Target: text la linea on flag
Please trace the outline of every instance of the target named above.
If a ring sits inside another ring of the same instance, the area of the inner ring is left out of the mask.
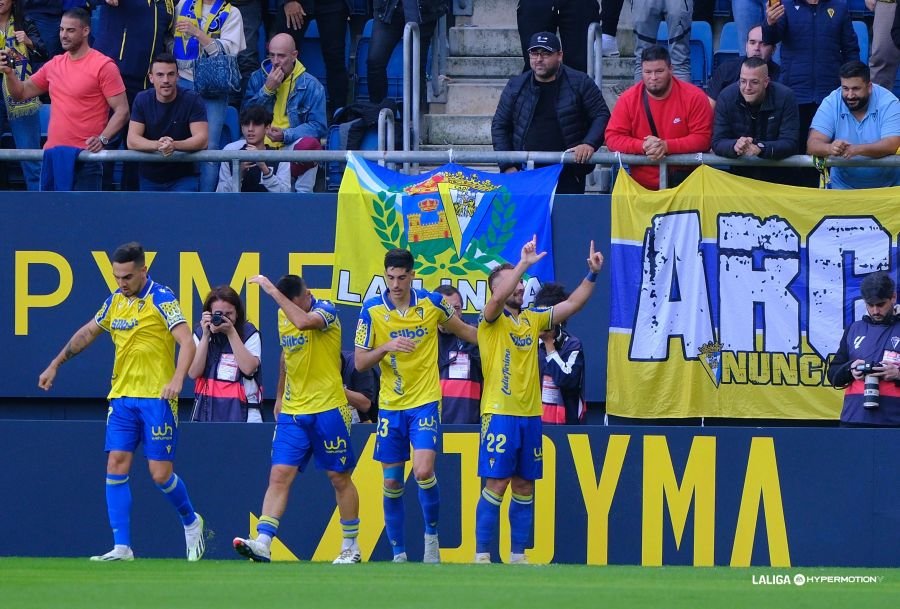
[[[517,263],[522,245],[536,235],[539,250],[549,254],[530,269],[526,302],[542,283],[553,280],[551,215],[554,190],[562,165],[509,174],[481,172],[452,163],[423,174],[412,176],[390,170],[350,153],[338,196],[333,284],[336,302],[355,305],[383,291],[384,253],[393,248],[409,249],[414,256],[416,278],[425,289],[433,290],[443,282],[458,286],[464,295],[464,304],[484,303],[489,296],[486,281],[491,269],[504,262]]]
[[[612,197],[611,285],[607,404],[609,414],[635,418],[698,417],[796,419],[837,419],[843,394],[830,386],[825,375],[828,359],[837,351],[844,329],[866,312],[858,290],[864,276],[874,271],[896,269],[897,237],[900,232],[900,217],[895,210],[900,188],[848,191],[810,189],[758,182],[701,165],[678,188],[648,192],[620,170]]]

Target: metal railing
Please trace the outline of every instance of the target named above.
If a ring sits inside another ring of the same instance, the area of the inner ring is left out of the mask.
[[[171,156],[127,150],[107,150],[97,153],[82,151],[78,157],[78,161],[167,163],[172,162],[230,162],[234,173],[239,173],[239,163],[245,161],[311,162],[346,161],[348,150],[283,150],[208,150],[191,153],[175,152]],[[534,164],[575,163],[574,154],[554,151],[443,150],[442,151],[418,151],[370,150],[354,152],[360,157],[380,163],[420,163],[432,166],[453,162],[459,164],[480,164],[513,163],[534,166]],[[729,158],[707,153],[670,155],[661,161],[653,161],[642,155],[623,154],[601,150],[592,156],[588,163],[605,166],[632,165],[658,165],[661,170],[661,187],[665,187],[665,169],[669,166],[695,166],[699,165],[742,166],[814,167],[813,157],[808,155],[795,155],[782,160],[763,159]],[[878,159],[846,159],[829,157],[824,161],[827,167],[847,166],[900,167],[900,156],[893,155]],[[43,156],[42,150],[0,149],[0,161],[41,161]]]
[[[378,120],[378,136],[377,145],[379,151],[394,151],[395,147],[395,113],[388,108],[382,108],[379,113]],[[383,160],[378,162],[384,167],[385,163]]]
[[[602,32],[600,23],[594,22],[589,25],[587,37],[587,75],[594,81],[598,87],[602,89],[603,76],[602,57]]]
[[[446,102],[447,88],[444,76],[448,65],[449,49],[448,29],[447,25],[448,21],[446,14],[439,17],[431,44],[430,88],[431,94],[431,101],[438,103]]]
[[[413,22],[407,22],[404,28],[403,41],[403,122],[403,151],[417,151],[419,144],[420,100],[421,77],[420,70],[421,61],[420,32],[418,24]],[[410,164],[405,161],[403,167],[405,173],[410,173]]]

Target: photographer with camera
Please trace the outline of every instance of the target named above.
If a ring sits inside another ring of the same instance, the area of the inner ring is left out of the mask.
[[[260,359],[261,355],[261,345],[259,332],[252,323],[246,320],[245,308],[238,293],[228,285],[212,288],[204,301],[201,319],[194,331],[194,341],[197,346],[196,352],[188,372],[189,376],[195,380],[195,405],[191,417],[191,421],[216,422],[262,422],[260,404],[262,396]]]
[[[845,331],[838,350],[828,367],[827,378],[835,388],[845,388],[844,405],[840,416],[841,426],[850,427],[877,427],[900,426],[900,317],[896,308],[896,283],[885,271],[879,271],[865,276],[860,287],[860,294],[865,303],[867,313],[861,320],[853,322]]]

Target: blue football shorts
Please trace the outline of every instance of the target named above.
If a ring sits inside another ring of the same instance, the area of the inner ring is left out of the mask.
[[[105,450],[134,452],[139,444],[143,441],[145,455],[147,459],[161,461],[174,461],[178,436],[177,413],[177,400],[170,401],[162,398],[143,398],[121,397],[109,400],[106,430]]]
[[[478,473],[481,478],[505,479],[514,476],[533,481],[542,478],[543,472],[542,445],[542,424],[540,416],[521,416],[490,414],[483,414],[479,454]]]
[[[418,407],[402,410],[380,410],[378,414],[379,418],[376,431],[375,460],[384,463],[396,463],[405,462],[410,459],[410,443],[414,450],[439,450],[440,434],[440,415],[439,402],[431,402]]]
[[[350,416],[349,407],[345,406],[314,414],[279,414],[272,446],[272,465],[296,466],[301,473],[314,455],[316,468],[336,472],[349,472],[355,467],[356,461],[350,439]]]

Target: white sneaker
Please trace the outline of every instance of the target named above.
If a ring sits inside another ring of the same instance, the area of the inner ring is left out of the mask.
[[[511,553],[510,557],[509,564],[529,564],[529,561],[524,553],[520,554],[515,553]]]
[[[132,549],[128,546],[116,545],[112,550],[102,555],[94,556],[90,556],[90,561],[134,561],[134,555]]]
[[[424,550],[423,563],[431,563],[433,564],[441,562],[439,546],[438,535],[424,534]]]
[[[271,561],[271,550],[267,545],[255,539],[245,539],[237,537],[233,541],[233,547],[237,553],[255,562],[263,562],[267,563]]]
[[[393,556],[393,562],[396,563],[405,563],[408,561],[407,556],[408,555],[404,552],[401,553]]]
[[[361,562],[361,554],[358,549],[350,548],[344,548],[339,555],[333,562],[333,564],[353,564]]]
[[[474,564],[491,564],[491,558],[490,553],[476,553],[474,560]]]
[[[184,527],[186,544],[186,555],[188,561],[197,561],[201,559],[205,552],[205,538],[204,540],[205,527],[203,518],[195,512],[196,519],[194,523]]]
[[[606,34],[602,34],[601,53],[603,57],[618,57],[620,53],[618,49],[616,37]]]

